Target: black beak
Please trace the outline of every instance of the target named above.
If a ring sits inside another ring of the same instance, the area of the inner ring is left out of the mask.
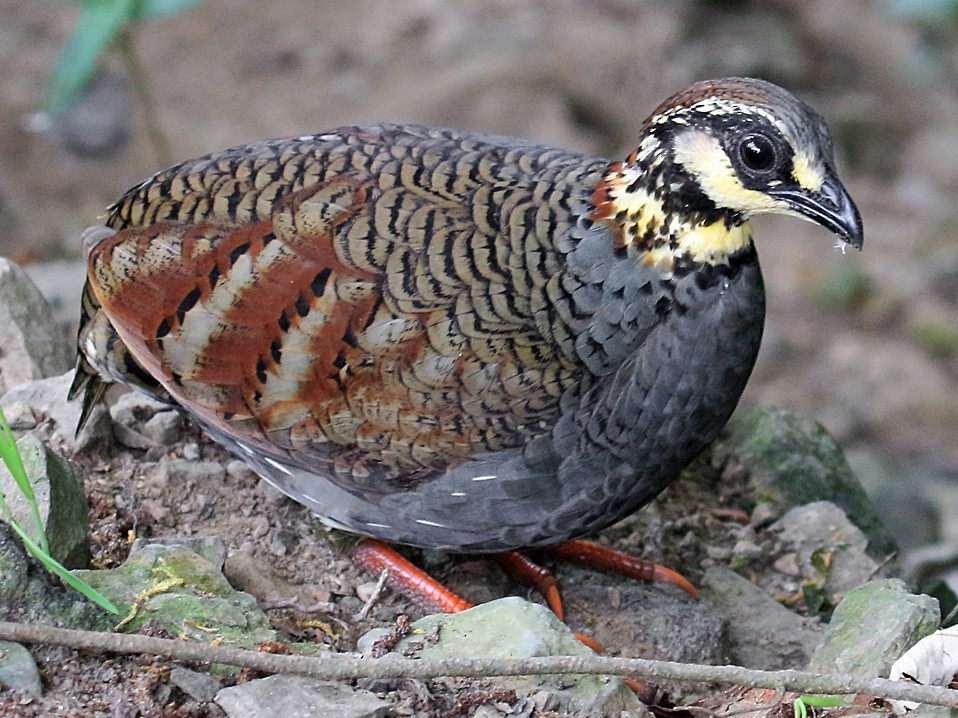
[[[863,244],[863,229],[860,213],[846,190],[835,175],[829,171],[818,193],[800,189],[785,189],[768,191],[770,195],[783,200],[796,212],[810,219],[832,232],[845,242],[860,250]]]

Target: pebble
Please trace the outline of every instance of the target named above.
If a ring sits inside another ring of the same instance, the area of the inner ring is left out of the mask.
[[[216,694],[215,701],[229,718],[330,718],[385,718],[391,712],[392,704],[379,698],[375,694],[340,683],[319,680],[306,677],[280,674],[223,689]]]
[[[170,675],[170,683],[178,688],[198,703],[206,703],[212,701],[220,689],[220,682],[208,674],[177,666],[172,669]]]
[[[36,664],[27,648],[18,643],[6,641],[0,641],[0,686],[8,690],[20,691],[32,697],[39,697],[42,693],[41,679]]]
[[[31,408],[23,402],[17,401],[10,406],[4,409],[4,416],[9,427],[15,431],[22,431],[34,428],[37,424],[37,419]]]

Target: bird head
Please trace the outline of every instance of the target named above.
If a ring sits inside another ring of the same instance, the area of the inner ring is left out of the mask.
[[[810,107],[776,85],[758,79],[734,78],[698,82],[671,96],[645,122],[639,147],[623,162],[613,163],[594,193],[592,219],[607,221],[614,228],[617,247],[635,245],[638,251],[674,258],[685,255],[698,262],[720,263],[752,242],[747,220],[759,213],[791,214],[818,223],[846,243],[861,249],[863,238],[860,214],[835,172],[831,137],[823,119]]]

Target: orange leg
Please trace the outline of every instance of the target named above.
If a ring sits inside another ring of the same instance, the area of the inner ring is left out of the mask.
[[[402,556],[388,545],[380,541],[368,538],[363,540],[353,549],[353,559],[372,573],[380,573],[384,568],[389,571],[388,584],[395,589],[419,598],[445,613],[457,613],[470,608],[474,605],[448,589]]]
[[[520,582],[534,587],[545,599],[550,608],[560,620],[564,621],[564,609],[555,576],[548,570],[537,564],[524,554],[514,551],[504,553],[494,554],[493,558],[512,576]]]
[[[361,540],[353,550],[353,559],[370,572],[378,573],[385,569],[389,571],[388,584],[395,589],[417,598],[446,613],[457,613],[470,608],[474,605],[448,589],[383,542],[369,538]],[[496,555],[496,559],[519,578],[539,587],[541,581],[547,588],[539,588],[546,597],[551,609],[563,620],[562,606],[554,577],[547,571],[516,551],[508,554]],[[590,638],[576,632],[575,637],[598,653],[604,652],[602,645]]]
[[[595,569],[644,581],[660,581],[673,584],[696,598],[698,594],[694,586],[682,575],[668,568],[644,560],[640,558],[605,547],[595,543],[581,540],[572,540],[541,550],[545,554],[560,560],[576,563]]]

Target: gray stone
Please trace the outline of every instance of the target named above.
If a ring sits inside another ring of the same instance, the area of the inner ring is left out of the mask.
[[[220,682],[209,674],[191,670],[177,666],[170,671],[170,683],[181,690],[196,702],[205,703],[212,701],[220,689]]]
[[[177,411],[167,410],[158,412],[145,423],[142,428],[143,433],[157,446],[170,446],[177,442],[181,435],[183,423],[182,417]]]
[[[16,441],[25,472],[31,486],[52,557],[68,568],[82,568],[88,566],[90,559],[88,506],[84,492],[84,477],[80,467],[55,453],[33,436],[27,435]],[[36,542],[40,542],[39,530],[34,519],[32,507],[6,467],[0,464],[0,486],[19,526]]]
[[[94,408],[84,429],[78,436],[76,432],[83,405],[81,399],[69,400],[68,395],[75,372],[71,370],[62,375],[26,382],[12,389],[0,398],[0,404],[5,409],[16,404],[23,404],[31,409],[39,421],[43,421],[44,438],[56,437],[58,442],[74,451],[79,451],[91,446],[103,437],[109,436],[109,423],[103,420],[107,415],[105,410],[100,407]]]
[[[38,698],[42,693],[41,681],[37,667],[29,651],[22,644],[0,640],[0,685],[9,690],[21,691]]]
[[[167,546],[181,546],[197,554],[212,564],[218,570],[222,570],[226,557],[226,544],[222,539],[212,536],[165,536],[148,539],[136,539],[131,546],[131,554],[145,549],[152,544]]]
[[[602,643],[621,646],[632,657],[658,658],[691,663],[717,663],[723,660],[725,650],[724,641],[725,628],[723,616],[712,602],[694,599],[679,589],[668,586],[619,579],[611,582],[621,606],[628,610],[614,611],[596,623],[594,632],[589,635]],[[605,582],[599,581],[597,588]]]
[[[137,391],[128,391],[118,397],[109,410],[113,423],[113,434],[124,447],[145,450],[155,446],[167,446],[178,437],[181,420],[178,414],[167,405],[157,401]]]
[[[66,338],[57,327],[51,311],[43,296],[25,273],[15,263],[0,257],[0,337],[4,338],[0,352],[0,394],[26,381],[39,379],[63,373],[69,369],[72,363],[72,349]]]
[[[287,600],[293,600],[304,606],[309,606],[321,599],[316,596],[315,587],[290,584],[281,573],[270,564],[243,550],[239,550],[230,553],[226,559],[223,570],[231,585],[256,597],[260,604],[269,604]]]
[[[895,543],[872,507],[867,496],[841,450],[824,427],[810,419],[777,407],[759,407],[730,425],[727,434],[716,447],[717,454],[737,463],[749,472],[759,500],[773,503],[785,509],[817,501],[830,501],[841,507],[852,521],[868,536],[870,555],[882,559],[895,551]]]
[[[880,570],[880,565],[867,554],[868,539],[862,531],[850,521],[841,508],[830,502],[820,501],[791,509],[780,519],[769,527],[769,531],[777,534],[783,550],[794,552],[800,574],[807,580],[820,580],[829,595],[841,594],[864,583],[875,576]]]
[[[31,408],[22,402],[17,401],[13,403],[8,407],[4,407],[4,415],[11,430],[16,431],[22,431],[32,429],[36,427],[37,423],[36,417]]]
[[[352,688],[347,685],[300,676],[286,675],[276,675],[223,689],[215,696],[215,701],[225,712],[229,718],[310,718],[383,718],[389,714],[393,705],[368,691]]]
[[[824,629],[816,620],[802,617],[784,607],[755,585],[732,571],[721,567],[709,567],[701,582],[706,591],[705,596],[722,609],[726,618],[728,646],[731,662],[737,665],[766,670],[806,668],[814,649],[823,637]]]
[[[413,632],[401,640],[393,649],[397,654],[426,659],[455,657],[486,658],[526,657],[560,655],[591,655],[592,651],[579,641],[568,627],[545,607],[513,596],[482,604],[457,614],[442,614],[426,616],[412,624]],[[602,676],[563,675],[506,677],[497,680],[497,684],[513,689],[522,697],[546,690],[555,695],[562,709],[581,712],[586,715],[617,715],[624,711],[643,712],[644,708],[632,692],[617,678]],[[376,641],[386,633],[386,629],[374,629],[360,639],[358,649],[367,655],[371,654]]]
[[[920,639],[937,629],[941,617],[937,601],[929,596],[911,594],[902,581],[894,579],[872,581],[849,592],[835,610],[826,639],[813,655],[809,669],[815,671],[846,674],[863,677],[886,676],[893,662]]]

